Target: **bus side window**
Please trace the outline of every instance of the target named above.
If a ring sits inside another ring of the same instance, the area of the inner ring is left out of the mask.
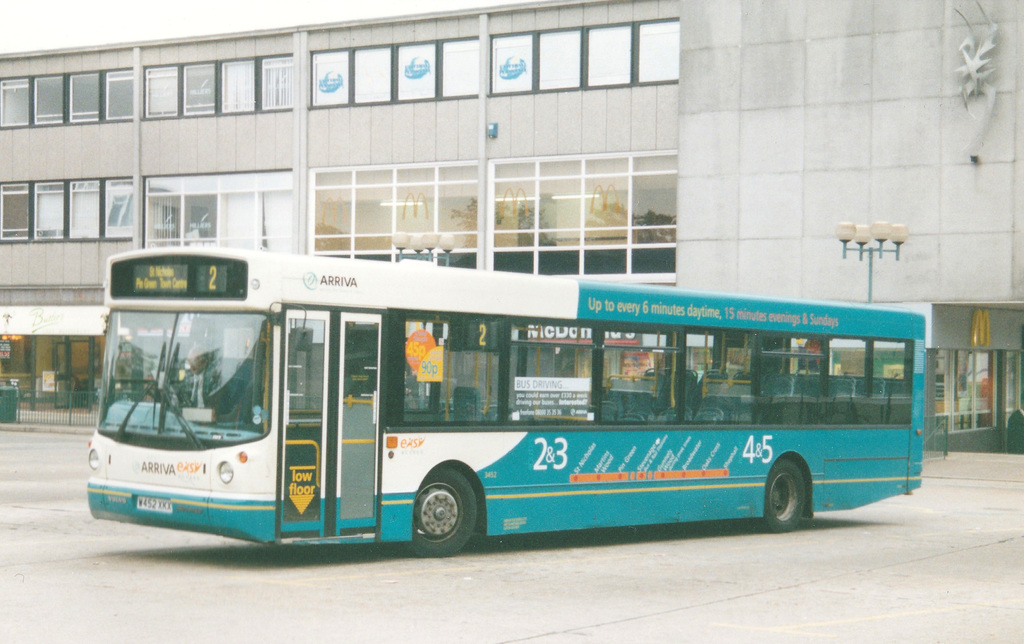
[[[689,373],[686,379],[686,419],[693,422],[719,424],[751,423],[753,414],[751,360],[752,334],[738,331],[688,332],[686,340],[686,366]]]
[[[587,327],[572,327],[543,323],[514,324],[511,330],[511,351],[508,400],[509,420],[513,422],[536,423],[581,423],[595,420],[592,374],[593,374],[593,331]]]
[[[405,321],[404,422],[421,424],[476,423],[496,420],[498,388],[498,360],[497,343],[487,338],[500,326],[493,320],[454,319],[409,319]]]
[[[609,331],[604,333],[602,385],[601,422],[636,424],[651,424],[674,423],[677,419],[676,403],[677,397],[676,385],[682,363],[676,345],[675,334]]]

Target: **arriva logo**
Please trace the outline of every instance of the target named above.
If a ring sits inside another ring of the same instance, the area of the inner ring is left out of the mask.
[[[404,74],[406,78],[413,80],[422,78],[431,72],[430,62],[419,57],[414,57],[404,69]]]
[[[315,290],[321,287],[348,288],[358,288],[358,284],[355,277],[335,275],[327,275],[319,276],[313,272],[308,272],[303,277],[303,283],[306,288],[310,290]]]
[[[340,73],[333,71],[329,71],[318,81],[318,88],[320,92],[328,94],[336,92],[343,87],[344,83],[343,78]]]
[[[509,80],[517,79],[524,74],[527,70],[526,62],[522,58],[514,59],[510,56],[499,68],[499,75],[502,79]]]

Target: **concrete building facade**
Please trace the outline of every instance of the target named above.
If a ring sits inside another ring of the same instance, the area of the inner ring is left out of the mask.
[[[928,317],[929,437],[934,449],[1003,450],[1008,413],[1021,406],[1024,318],[1024,163],[1024,75],[1016,61],[1024,34],[1024,7],[1018,1],[918,0],[896,3],[873,0],[632,0],[605,2],[527,2],[512,7],[169,41],[0,56],[0,329],[0,377],[25,388],[95,388],[102,340],[96,322],[107,256],[131,248],[208,244],[395,261],[395,232],[454,238],[453,264],[488,270],[511,270],[807,298],[865,301],[869,276],[854,249],[844,261],[834,230],[839,222],[901,222],[911,231],[899,254],[872,258],[873,301],[918,309]]]

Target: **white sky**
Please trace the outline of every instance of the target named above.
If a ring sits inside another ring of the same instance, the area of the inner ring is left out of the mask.
[[[5,6],[0,24],[0,53],[23,53],[59,49],[210,35],[324,23],[421,14],[463,9],[521,4],[523,0],[37,0],[1,0]]]

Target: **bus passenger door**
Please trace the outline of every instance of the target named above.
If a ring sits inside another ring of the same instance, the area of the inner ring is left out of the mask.
[[[325,508],[324,472],[327,461],[326,454],[327,400],[331,334],[329,313],[320,311],[291,310],[287,313],[284,354],[285,382],[283,423],[284,427],[280,477],[281,486],[278,496],[281,538],[323,536]]]
[[[377,441],[380,335],[381,319],[379,315],[342,313],[340,320],[341,337],[339,343],[341,349],[340,364],[339,428],[336,483],[337,494],[336,523],[338,533],[376,526]]]

